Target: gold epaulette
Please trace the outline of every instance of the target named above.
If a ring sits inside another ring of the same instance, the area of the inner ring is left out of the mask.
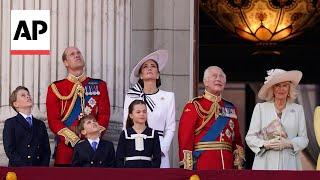
[[[65,139],[65,144],[68,145],[70,143],[73,148],[75,145],[80,139],[74,132],[67,128],[63,128],[56,134],[63,136]]]

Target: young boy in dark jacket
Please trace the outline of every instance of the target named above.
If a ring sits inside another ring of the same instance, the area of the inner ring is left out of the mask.
[[[100,135],[104,128],[98,124],[94,116],[90,115],[85,115],[87,116],[82,117],[79,122],[77,127],[80,134],[86,138],[80,141],[75,145],[73,158],[72,162],[72,166],[81,167],[115,167],[115,153],[113,143],[102,139],[100,139]]]
[[[31,97],[27,88],[22,86],[18,86],[11,94],[9,100],[10,105],[17,113],[17,115],[13,117],[6,120],[5,123],[3,133],[3,143],[5,152],[9,160],[8,166],[18,167],[19,166],[49,166],[51,152],[48,138],[47,129],[43,121],[39,120],[32,116],[31,111],[33,104]]]

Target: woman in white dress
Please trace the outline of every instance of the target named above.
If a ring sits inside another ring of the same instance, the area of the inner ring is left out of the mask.
[[[141,59],[133,69],[130,78],[130,82],[135,85],[130,89],[126,95],[124,104],[123,127],[126,127],[125,123],[128,115],[128,107],[131,102],[136,99],[140,99],[145,101],[147,105],[147,111],[148,119],[147,117],[148,126],[158,131],[160,142],[162,155],[161,160],[161,168],[170,168],[169,155],[168,154],[175,130],[175,102],[174,93],[161,90],[159,88],[161,84],[160,76],[160,72],[165,66],[168,59],[168,52],[165,50],[158,50],[148,55]]]
[[[258,93],[258,97],[266,102],[257,104],[254,109],[249,130],[245,138],[248,145],[255,154],[255,156],[252,169],[265,170],[302,170],[299,152],[305,148],[308,144],[304,111],[302,106],[293,102],[297,97],[296,88],[303,75],[299,70],[287,71],[280,69],[273,69],[269,71],[264,84]]]

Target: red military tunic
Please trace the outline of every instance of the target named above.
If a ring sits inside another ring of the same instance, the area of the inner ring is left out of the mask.
[[[178,136],[179,142],[179,149],[180,165],[183,165],[187,169],[207,170],[210,169],[233,169],[236,165],[240,170],[244,157],[243,146],[239,130],[239,125],[235,108],[226,108],[227,104],[234,106],[220,97],[214,96],[206,91],[204,95],[196,98],[186,104],[180,120]],[[217,114],[227,117],[225,126],[221,126],[222,130],[213,141],[204,141],[202,140],[209,130],[216,122]],[[203,152],[197,159],[195,155],[195,150],[199,150]]]
[[[67,165],[71,164],[74,146],[80,139],[76,131],[76,127],[78,123],[79,115],[86,115],[90,114],[94,116],[99,124],[104,127],[107,128],[110,116],[110,105],[106,83],[99,79],[94,79],[84,76],[77,78],[74,76],[70,75],[65,79],[54,82],[48,88],[46,103],[49,128],[50,128],[52,132],[58,136],[58,140],[55,152],[55,165]]]

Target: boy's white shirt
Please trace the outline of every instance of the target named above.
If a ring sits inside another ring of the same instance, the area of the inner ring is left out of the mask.
[[[33,120],[33,118],[32,114],[27,115],[21,112],[19,112],[26,120],[27,117],[31,117]]]
[[[100,139],[99,137],[96,139],[91,139],[87,138],[91,146],[92,142],[97,142],[97,147],[98,147]]]

